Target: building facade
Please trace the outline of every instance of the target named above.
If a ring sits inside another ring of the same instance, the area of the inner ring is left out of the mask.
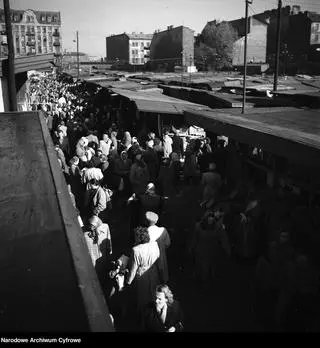
[[[135,33],[129,34],[125,33],[117,35],[112,35],[106,38],[106,53],[107,61],[112,62],[118,62],[121,64],[138,65],[142,66],[149,61],[149,50],[153,34]]]
[[[194,66],[194,30],[187,27],[181,26],[174,28],[170,26],[164,31],[157,31],[154,33],[150,47],[150,60],[149,65],[151,70],[164,69],[168,71],[173,71],[175,66],[190,67]]]
[[[11,9],[11,15],[12,31],[15,54],[16,57],[23,56],[53,53],[56,57],[60,56],[62,51],[61,44],[61,17],[60,12],[34,11],[29,9],[24,11],[22,10],[15,10]],[[2,58],[8,54],[5,20],[4,10],[0,8],[0,25],[1,29],[0,34],[0,43],[1,41],[0,52]]]
[[[268,25],[268,21],[255,16],[251,16],[248,20],[247,52],[247,63],[265,63],[267,56],[267,37]],[[235,30],[238,35],[238,39],[234,42],[233,46],[233,50],[232,61],[233,66],[244,66],[244,54],[245,32],[245,19],[241,19],[237,20],[228,22]]]

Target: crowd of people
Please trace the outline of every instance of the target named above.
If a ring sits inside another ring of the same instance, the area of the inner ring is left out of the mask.
[[[92,261],[102,286],[106,290],[106,299],[115,318],[115,327],[120,316],[128,316],[136,323],[139,330],[175,332],[184,330],[184,316],[179,302],[174,300],[170,287],[170,263],[167,256],[173,237],[168,221],[172,221],[174,213],[168,210],[168,202],[180,196],[186,186],[198,187],[201,193],[194,224],[185,236],[185,247],[190,269],[197,282],[205,283],[219,281],[231,260],[253,263],[256,268],[256,275],[252,282],[253,304],[257,319],[264,330],[314,330],[319,320],[318,291],[318,275],[315,265],[314,254],[304,240],[302,212],[300,196],[284,183],[275,188],[262,187],[250,179],[245,166],[243,145],[222,137],[211,137],[187,140],[173,127],[165,129],[163,138],[152,129],[142,133],[138,128],[135,135],[120,127],[112,112],[99,96],[102,91],[101,87],[88,87],[83,81],[75,81],[64,75],[46,74],[39,79],[31,80],[29,90],[33,110],[43,110],[53,141],[58,160],[65,177],[72,202],[77,212]],[[110,215],[113,208],[124,202],[131,209],[130,232],[120,257],[115,259],[113,250],[118,247],[112,243],[114,231],[110,230]],[[316,242],[317,219],[312,219],[308,237]],[[121,306],[111,306],[115,298],[121,302]]]

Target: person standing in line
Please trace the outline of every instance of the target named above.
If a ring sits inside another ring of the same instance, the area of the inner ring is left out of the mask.
[[[148,211],[145,215],[148,224],[148,228],[149,236],[151,241],[156,241],[158,244],[160,252],[159,266],[162,280],[162,283],[167,284],[169,279],[168,265],[167,258],[167,250],[171,243],[170,237],[168,232],[165,227],[159,227],[155,224],[157,224],[159,218],[157,214],[153,212]]]
[[[112,254],[112,244],[110,230],[108,224],[103,223],[100,218],[96,216],[92,216],[88,221],[88,225],[87,230],[84,234],[85,239],[94,268],[98,260],[101,258],[105,259]]]
[[[102,136],[102,140],[100,140],[99,145],[102,151],[103,155],[105,155],[107,157],[109,156],[109,152],[112,144],[112,142],[108,135],[109,134],[104,133]]]
[[[158,168],[159,168],[157,152],[153,149],[154,141],[149,139],[146,143],[146,149],[143,154],[143,156],[144,160],[147,165],[150,176],[150,181],[154,182],[156,180],[158,172]]]
[[[141,152],[137,152],[135,156],[135,161],[131,167],[129,176],[132,187],[133,192],[137,195],[143,194],[144,193],[149,182],[149,173],[148,168],[146,164],[142,158],[142,154]]]
[[[170,136],[169,137],[169,132],[167,129],[163,138],[163,148],[164,156],[165,158],[169,158],[169,157],[172,152],[172,144],[173,142]]]
[[[175,130],[174,133],[174,135],[172,139],[172,152],[176,153],[178,155],[179,159],[181,159],[183,155],[184,151],[183,141],[181,136],[179,134],[179,130]]]
[[[159,266],[158,263],[160,255],[160,251],[157,242],[150,240],[148,229],[144,227],[137,227],[135,230],[135,245],[132,249],[132,252],[129,261],[129,271],[125,281],[126,285],[131,287],[135,301],[134,306],[134,313],[141,314],[142,309],[152,300],[156,287],[160,282]]]

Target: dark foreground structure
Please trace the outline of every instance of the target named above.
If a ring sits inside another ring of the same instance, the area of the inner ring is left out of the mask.
[[[0,113],[0,190],[1,194],[0,207],[0,285],[0,331],[5,332],[107,332],[114,331],[103,295],[82,235],[75,211],[72,205],[64,178],[61,171],[45,121],[40,113],[32,112]]]

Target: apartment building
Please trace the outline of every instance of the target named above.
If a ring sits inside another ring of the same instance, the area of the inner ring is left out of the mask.
[[[149,59],[149,50],[153,34],[135,33],[122,33],[124,34],[112,35],[106,38],[106,53],[107,61],[123,63],[124,64],[134,65],[134,66],[138,65],[143,66]]]
[[[16,57],[23,56],[53,53],[56,57],[60,56],[62,51],[61,44],[61,17],[60,12],[25,10],[16,10],[12,9],[11,14],[12,30],[15,53]],[[7,56],[8,52],[4,10],[0,9],[0,53],[1,57]]]

